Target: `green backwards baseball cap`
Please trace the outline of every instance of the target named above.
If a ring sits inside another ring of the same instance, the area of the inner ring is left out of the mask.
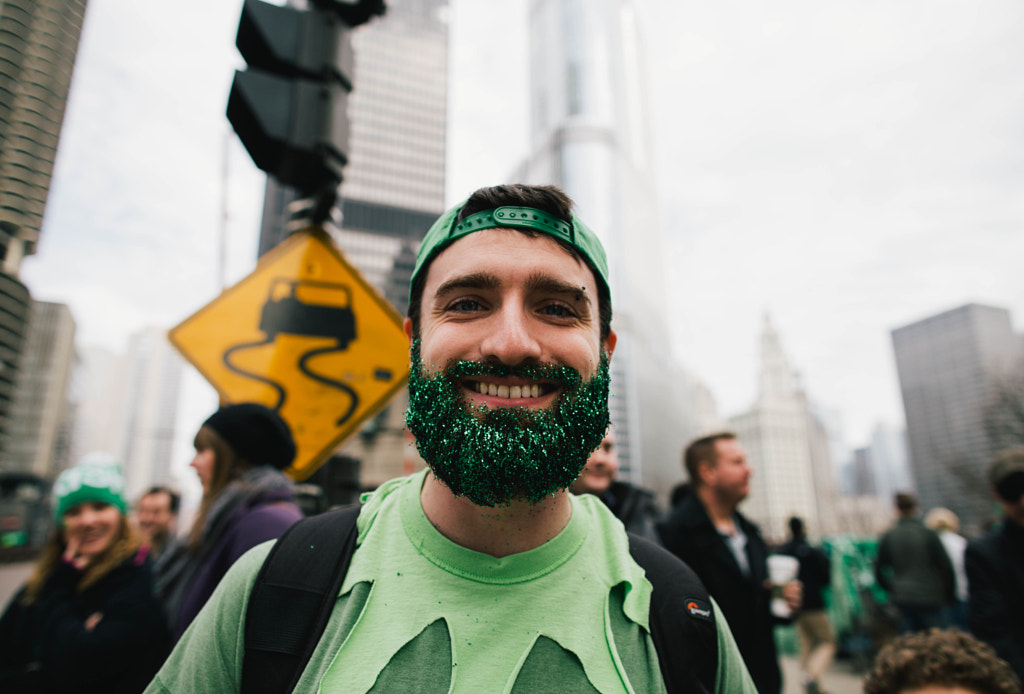
[[[459,220],[459,213],[467,201],[463,201],[443,214],[429,229],[418,251],[409,287],[414,286],[419,275],[442,250],[459,238],[478,231],[495,228],[515,228],[528,229],[545,233],[567,244],[580,252],[594,272],[601,291],[610,299],[607,257],[602,244],[593,232],[574,214],[570,223],[544,211],[530,207],[507,206],[481,211]]]

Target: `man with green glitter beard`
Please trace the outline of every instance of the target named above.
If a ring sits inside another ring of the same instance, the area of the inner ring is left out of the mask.
[[[595,496],[572,496],[567,490],[608,428],[608,364],[615,347],[606,255],[598,239],[571,212],[572,201],[555,187],[513,185],[482,189],[441,217],[429,230],[417,255],[405,328],[410,341],[411,370],[407,424],[429,469],[385,484],[366,497],[358,518],[358,541],[327,624],[293,691],[353,692],[668,692],[663,667],[651,633],[652,584],[631,554],[631,542],[619,522]],[[246,604],[271,542],[240,558],[146,691],[240,691]],[[702,611],[695,602],[690,614],[712,626],[710,647],[717,656],[683,674],[688,691],[755,692],[727,625],[712,602]],[[710,667],[715,686],[698,685],[697,667]],[[697,645],[678,659],[691,663]]]

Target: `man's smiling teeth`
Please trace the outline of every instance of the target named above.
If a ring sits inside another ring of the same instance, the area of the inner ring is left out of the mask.
[[[491,383],[476,382],[476,390],[481,394],[505,398],[517,399],[518,398],[535,398],[540,397],[541,391],[540,386],[536,384],[531,385],[515,386],[499,385]]]

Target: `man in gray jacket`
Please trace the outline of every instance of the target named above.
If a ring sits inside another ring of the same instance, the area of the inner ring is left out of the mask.
[[[948,626],[945,607],[953,602],[955,595],[955,576],[953,567],[938,535],[924,525],[919,516],[917,499],[910,493],[898,493],[894,499],[899,517],[897,523],[885,533],[880,542],[875,566],[876,580],[889,594],[889,600],[899,609],[901,633]]]

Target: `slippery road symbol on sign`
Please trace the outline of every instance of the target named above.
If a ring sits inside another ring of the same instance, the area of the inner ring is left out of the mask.
[[[397,313],[341,254],[324,231],[315,228],[294,234],[261,259],[256,270],[168,333],[172,343],[216,389],[224,402],[256,401],[276,409],[292,428],[299,452],[290,472],[297,479],[308,478],[363,421],[379,412],[404,385],[408,375],[408,344]]]
[[[276,278],[271,284],[270,295],[262,307],[259,328],[266,336],[262,340],[234,345],[223,353],[223,362],[229,370],[267,384],[277,392],[277,400],[272,409],[280,410],[288,394],[282,385],[263,375],[249,372],[233,364],[231,360],[233,354],[240,350],[255,348],[271,343],[281,334],[310,337],[323,337],[335,340],[336,344],[313,348],[303,353],[298,362],[298,369],[309,378],[346,393],[351,399],[351,406],[335,421],[339,425],[344,424],[356,409],[359,401],[358,393],[345,382],[328,377],[311,369],[308,362],[318,356],[344,350],[356,336],[355,317],[351,308],[351,292],[347,285]],[[297,296],[297,288],[326,290],[344,297],[343,303],[337,305],[308,303]],[[278,297],[274,291],[282,286],[286,287],[288,294]]]

